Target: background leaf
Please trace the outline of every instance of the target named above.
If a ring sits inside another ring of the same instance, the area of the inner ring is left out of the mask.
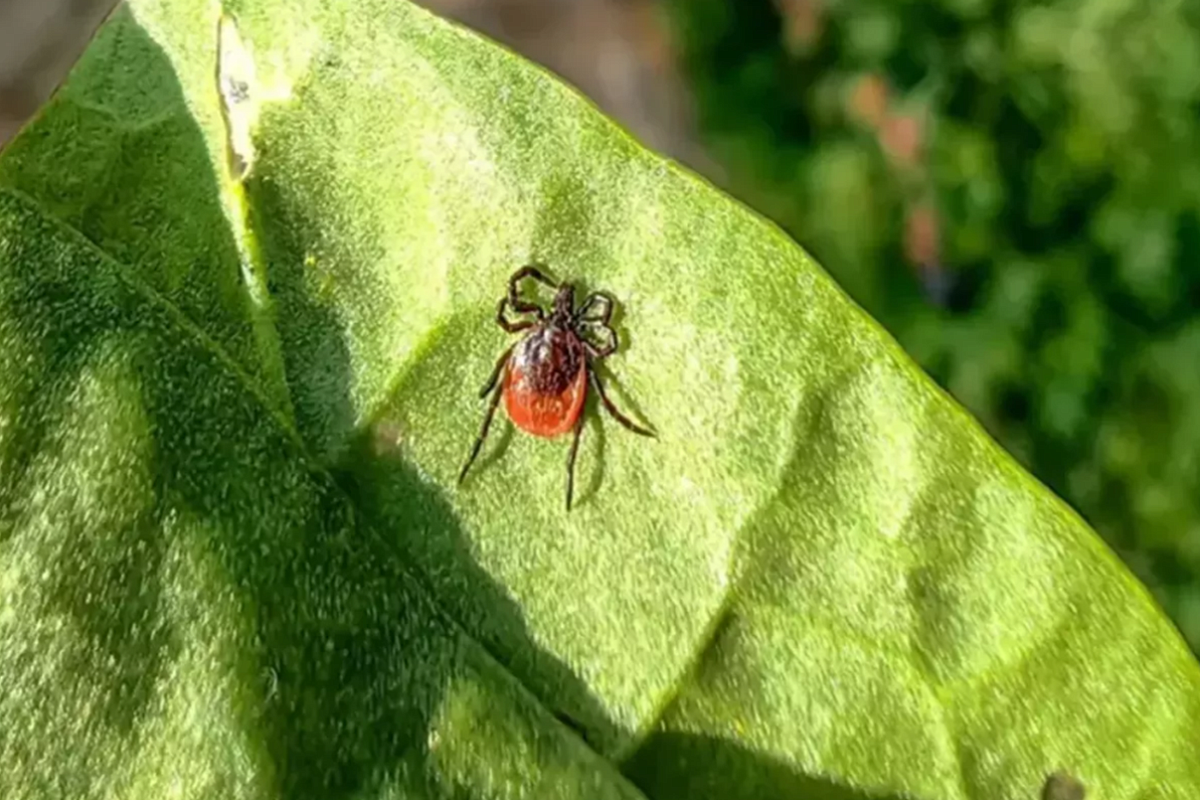
[[[996,448],[792,242],[736,204],[647,152],[543,72],[402,2],[227,2],[223,27],[215,7],[135,1],[104,28],[64,90],[0,157],[0,675],[0,786],[6,796],[601,796],[1036,797],[1050,772],[1064,769],[1104,798],[1190,797],[1200,786],[1200,672],[1176,633],[1091,531]],[[620,298],[623,350],[607,367],[619,400],[657,427],[658,442],[632,437],[592,410],[580,457],[580,506],[562,510],[565,446],[498,431],[478,472],[459,490],[453,483],[483,412],[475,392],[506,340],[490,322],[507,273],[530,259]]]

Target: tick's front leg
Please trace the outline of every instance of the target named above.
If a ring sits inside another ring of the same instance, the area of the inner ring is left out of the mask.
[[[497,383],[508,361],[515,346],[515,344],[505,350],[495,364],[494,368],[487,382],[478,394],[481,399],[488,394]]]
[[[539,305],[521,300],[518,295],[518,283],[525,278],[531,278],[553,289],[557,289],[557,284],[542,272],[544,265],[532,263],[519,268],[509,279],[509,287],[508,300],[514,311],[520,313],[535,312],[540,321],[543,317],[543,311]]]
[[[538,323],[531,320],[520,320],[515,322],[508,320],[504,312],[506,304],[509,304],[509,298],[502,298],[498,305],[496,315],[496,323],[508,333],[517,333],[532,328]],[[540,309],[535,306],[531,309],[537,312],[539,321],[542,317]],[[515,310],[521,313],[522,309],[514,307]]]

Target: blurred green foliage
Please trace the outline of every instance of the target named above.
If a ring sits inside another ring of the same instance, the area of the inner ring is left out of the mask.
[[[1082,512],[1153,590],[1196,649],[1200,649],[1200,193],[1200,3],[1175,0],[1059,0],[1051,3],[980,0],[671,0],[677,38],[696,94],[707,146],[729,170],[728,187],[778,221],[1026,466]]]

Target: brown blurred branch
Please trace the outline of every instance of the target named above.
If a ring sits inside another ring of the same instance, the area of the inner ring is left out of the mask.
[[[7,143],[63,81],[88,44],[97,28],[120,0],[0,0],[0,147]]]

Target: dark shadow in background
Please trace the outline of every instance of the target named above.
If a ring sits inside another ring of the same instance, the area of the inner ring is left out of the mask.
[[[1,308],[29,338],[40,369],[23,386],[30,407],[59,404],[90,353],[109,341],[124,347],[137,378],[154,452],[150,467],[157,502],[151,515],[106,543],[92,530],[77,530],[63,558],[47,567],[64,616],[95,645],[80,653],[79,669],[98,674],[108,701],[102,719],[89,721],[126,732],[148,712],[179,649],[169,625],[176,617],[204,616],[204,610],[170,605],[163,599],[167,549],[191,555],[216,574],[202,574],[203,595],[227,590],[243,631],[229,631],[240,649],[229,656],[239,677],[237,713],[251,742],[251,758],[268,765],[268,779],[286,799],[365,796],[394,779],[413,791],[471,796],[470,788],[441,786],[428,747],[431,719],[441,705],[446,679],[463,668],[461,625],[561,720],[601,748],[618,733],[602,707],[569,667],[531,641],[520,609],[475,561],[459,521],[439,490],[424,481],[398,449],[383,448],[372,430],[350,441],[340,467],[327,471],[309,462],[283,425],[264,424],[267,404],[249,392],[224,359],[180,325],[175,313],[98,268],[78,276],[35,270],[1,276]],[[693,797],[807,797],[837,800],[884,800],[804,778],[773,761],[720,740],[662,734],[652,736],[625,766],[650,797],[677,797],[688,786]],[[320,345],[320,366],[334,419],[346,419],[351,364],[341,321],[328,306],[309,294],[301,271],[304,229],[268,183],[251,181],[246,190],[277,298],[280,325],[304,326]],[[58,794],[88,797],[86,744],[65,730],[53,752],[29,752],[30,761],[57,763],[63,775],[79,775],[86,784],[61,783]],[[50,446],[32,426],[2,459],[22,471],[32,452]],[[167,57],[138,67],[172,77]],[[415,576],[413,552],[437,573]],[[214,177],[197,175],[216,199],[220,194]],[[146,37],[132,24],[126,35]]]

